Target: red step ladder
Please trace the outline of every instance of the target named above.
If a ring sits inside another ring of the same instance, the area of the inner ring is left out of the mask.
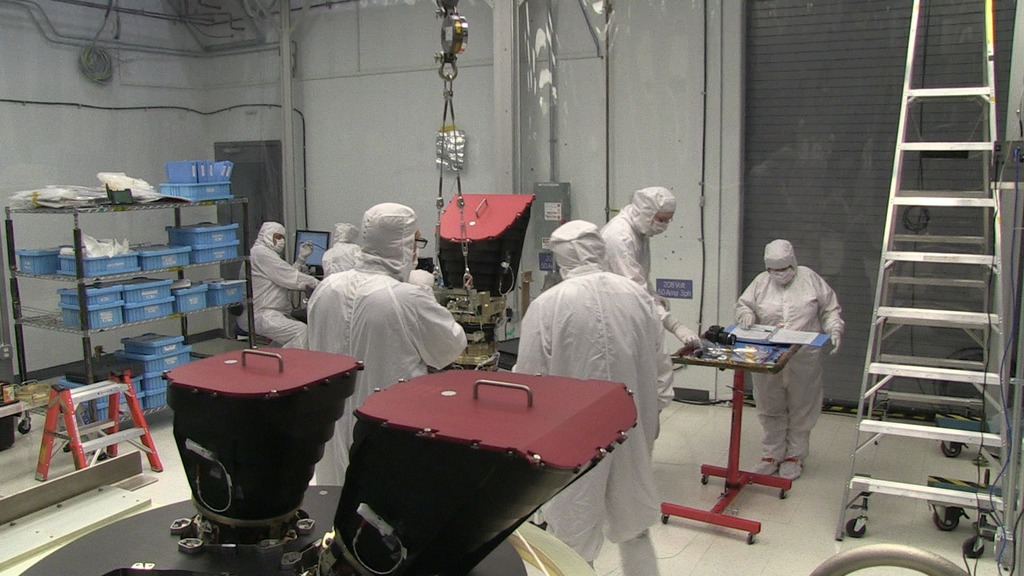
[[[109,380],[74,388],[68,388],[56,383],[51,389],[47,409],[44,430],[37,464],[36,479],[42,481],[47,479],[55,441],[59,440],[67,442],[77,471],[99,461],[102,454],[117,456],[117,443],[130,442],[146,454],[152,470],[159,472],[163,469],[141,407],[132,384],[130,370],[119,375],[112,373]],[[77,413],[78,407],[84,403],[106,397],[108,404],[107,418],[86,424]],[[120,430],[122,395],[130,413],[133,427]],[[96,435],[90,439],[82,440],[89,435]]]

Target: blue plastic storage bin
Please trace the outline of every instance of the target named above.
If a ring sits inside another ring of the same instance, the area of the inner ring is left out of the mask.
[[[165,183],[160,183],[160,193],[165,196],[180,198],[193,202],[213,200],[229,199],[233,198],[230,187],[230,183],[224,182],[219,183],[209,182],[202,182],[194,184],[187,184]]]
[[[188,265],[190,261],[188,253],[193,249],[188,246],[155,245],[153,246],[139,247],[136,249],[139,254],[139,263],[143,271],[164,269]]]
[[[161,408],[166,406],[166,390],[162,391],[147,392],[145,397],[142,402],[143,408],[147,410]]]
[[[223,243],[238,240],[239,223],[222,224],[204,223],[194,225],[178,227],[165,227],[168,234],[169,245],[190,246]]]
[[[123,287],[119,284],[114,285],[97,285],[86,287],[86,304],[91,308],[123,300]],[[77,288],[64,288],[56,290],[60,297],[60,303],[71,305],[77,307],[79,303],[79,297]]]
[[[199,284],[188,288],[184,288],[171,291],[175,298],[174,308],[175,312],[184,313],[202,309],[207,307],[207,293],[210,287],[205,284]]]
[[[129,251],[129,252],[109,257],[105,256],[99,256],[93,257],[83,256],[84,269],[83,277],[94,277],[106,275],[135,272],[140,270],[137,252]],[[76,276],[75,255],[59,254],[58,259],[58,265],[57,274]]]
[[[193,245],[190,255],[190,259],[193,264],[207,263],[212,262],[237,258],[238,256],[238,247],[240,243],[237,239],[229,242],[206,244],[197,244]]]
[[[140,385],[147,395],[158,393],[166,392],[167,385],[162,372],[155,372],[145,374],[140,381]]]
[[[105,304],[94,306],[88,306],[88,327],[81,327],[79,323],[79,306],[62,302],[58,304],[62,311],[62,322],[67,326],[80,329],[99,329],[118,325],[123,323],[123,301],[119,300]]]
[[[122,282],[123,288],[124,300],[126,304],[133,304],[163,300],[171,297],[171,285],[175,282],[171,279],[153,279],[139,278]]]
[[[174,161],[166,162],[165,166],[168,182],[175,184],[194,184],[198,182],[199,178],[197,161],[193,160],[187,161]]]
[[[207,296],[207,302],[208,306],[218,306],[241,302],[245,295],[245,280],[233,280],[231,281],[211,282],[206,284],[210,287]]]
[[[174,353],[179,351],[184,345],[184,337],[179,335],[175,336],[152,333],[148,333],[139,336],[122,338],[121,342],[125,351],[136,354],[142,354],[157,355]],[[144,378],[150,375],[147,373]]]
[[[155,319],[173,314],[173,307],[175,298],[172,296],[163,299],[132,303],[125,303],[123,307],[124,322],[137,322]]]
[[[52,248],[48,249],[19,249],[15,251],[19,258],[19,266],[18,271],[27,274],[47,275],[56,273],[58,266],[58,260],[59,248]]]
[[[115,351],[115,356],[124,359],[132,360],[143,363],[143,374],[156,373],[161,373],[171,369],[178,365],[182,365],[191,361],[190,353],[192,348],[191,344],[181,347],[179,350],[170,354],[138,354],[127,352],[123,350]]]
[[[219,162],[214,162],[212,167],[211,182],[217,182],[219,183],[230,182],[231,176],[233,169],[233,161],[217,161]]]

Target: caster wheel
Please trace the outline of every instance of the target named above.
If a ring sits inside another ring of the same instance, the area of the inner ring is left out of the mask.
[[[707,485],[709,481],[709,476],[705,474],[701,476],[700,481],[702,485]]]
[[[854,538],[862,538],[866,533],[866,517],[859,517],[851,520],[846,523],[846,534]]]
[[[984,552],[984,541],[977,535],[973,535],[962,543],[962,552],[966,558],[975,559],[980,558]]]
[[[756,535],[753,533],[748,533],[746,540],[747,544],[751,545],[755,543]]]
[[[788,495],[787,491],[784,489],[780,489],[779,494],[779,498],[782,499],[786,499]]]
[[[948,458],[954,458],[960,455],[963,447],[963,443],[953,442],[948,443],[944,441],[940,443],[940,449],[943,455]]]
[[[108,459],[109,455],[104,451],[99,454],[97,458],[97,461],[104,461]]]
[[[30,419],[25,419],[18,422],[17,428],[18,432],[22,434],[26,434],[30,431],[32,426]]]
[[[958,527],[960,519],[964,514],[963,509],[958,507],[944,507],[934,507],[932,518],[935,525],[940,531],[952,531]]]
[[[669,515],[665,514],[662,514],[661,519],[662,524],[666,524],[668,523]]]

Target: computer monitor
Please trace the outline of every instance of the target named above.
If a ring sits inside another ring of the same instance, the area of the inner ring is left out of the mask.
[[[313,245],[313,252],[306,260],[306,265],[322,267],[322,258],[325,251],[329,248],[330,236],[330,232],[325,231],[303,230],[297,230],[295,234],[293,261],[297,260],[300,246],[307,241]]]

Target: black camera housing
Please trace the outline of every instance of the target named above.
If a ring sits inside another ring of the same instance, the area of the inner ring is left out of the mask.
[[[726,332],[725,328],[719,325],[711,325],[703,335],[703,338],[713,343],[716,343],[722,345],[731,346],[736,344],[736,336],[730,333]]]

